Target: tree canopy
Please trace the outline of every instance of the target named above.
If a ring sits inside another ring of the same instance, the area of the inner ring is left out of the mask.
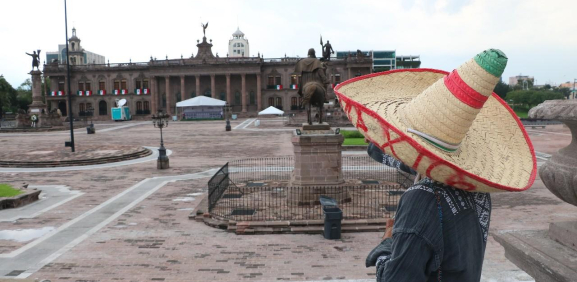
[[[531,90],[515,90],[507,93],[505,101],[510,102],[516,104],[520,104],[525,105],[530,107],[535,106],[547,100],[565,99],[565,96],[561,93],[553,91]]]

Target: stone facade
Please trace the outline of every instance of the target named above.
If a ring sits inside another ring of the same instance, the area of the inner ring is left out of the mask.
[[[78,65],[71,66],[71,89],[67,90],[66,65],[55,63],[44,65],[44,76],[50,78],[51,84],[46,97],[46,102],[50,109],[58,108],[67,117],[67,95],[72,94],[72,110],[75,118],[90,106],[94,107],[94,120],[110,120],[110,110],[116,99],[126,99],[133,115],[137,118],[145,118],[161,109],[170,114],[176,114],[176,102],[200,95],[204,95],[227,101],[232,107],[232,111],[242,116],[250,116],[271,105],[275,106],[286,112],[296,111],[300,101],[296,89],[291,89],[293,84],[298,84],[298,76],[293,71],[298,58],[287,57],[279,59],[215,57],[212,53],[212,44],[204,40],[197,45],[198,49],[196,56],[188,58],[156,60],[152,58],[149,62],[133,63]],[[333,85],[359,74],[363,75],[371,73],[372,62],[371,58],[350,58],[331,60],[327,67],[327,75]],[[78,90],[84,91],[91,90],[91,96],[78,96]],[[148,93],[136,95],[136,89],[147,89]],[[329,85],[329,97],[334,97],[334,93]],[[99,90],[104,90],[106,95],[99,95]],[[123,89],[127,91],[125,95],[120,94]],[[115,95],[113,90],[118,90],[119,94]],[[57,94],[62,90],[62,96]]]

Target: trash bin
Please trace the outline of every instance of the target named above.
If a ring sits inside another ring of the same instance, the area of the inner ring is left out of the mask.
[[[342,210],[338,207],[338,203],[335,199],[320,195],[320,202],[323,210],[324,218],[324,239],[341,239],[341,224],[343,216],[342,214]]]
[[[93,124],[90,124],[90,125],[86,127],[87,131],[87,134],[95,134],[95,129]]]

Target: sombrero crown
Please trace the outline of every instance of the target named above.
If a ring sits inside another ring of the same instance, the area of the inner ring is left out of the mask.
[[[460,189],[491,192],[500,191],[523,191],[531,186],[536,176],[536,164],[532,145],[523,127],[515,114],[493,91],[507,63],[507,58],[501,50],[489,49],[479,54],[450,73],[429,69],[398,70],[364,76],[347,81],[339,85],[335,91],[349,118],[362,133],[385,152],[399,159],[423,175]]]

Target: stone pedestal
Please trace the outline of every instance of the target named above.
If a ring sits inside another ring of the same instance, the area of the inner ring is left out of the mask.
[[[537,282],[562,281],[577,281],[577,231],[577,222],[550,223],[549,230],[509,232],[495,235],[495,239],[504,246],[506,257],[533,277]],[[572,135],[572,143],[554,154],[551,159],[541,166],[539,170],[539,175],[546,187],[557,197],[570,204],[577,206],[577,100],[549,100],[539,105],[529,111],[529,117],[533,118],[559,120],[570,128]]]
[[[31,74],[32,90],[32,102],[29,106],[29,111],[30,115],[35,114],[40,118],[37,122],[37,126],[41,126],[41,114],[47,114],[46,110],[46,106],[42,99],[41,92],[42,94],[41,87],[42,84],[41,77],[42,72],[37,70],[33,70],[29,73]]]
[[[342,145],[344,138],[341,134],[337,134],[328,127],[321,125],[324,130],[306,130],[303,128],[301,135],[294,134],[291,140],[294,147],[294,160],[295,164],[291,179],[291,186],[312,187],[289,193],[289,201],[301,205],[318,204],[320,195],[325,195],[336,199],[340,202],[344,202],[351,199],[345,188],[340,187],[344,182],[342,171]]]

